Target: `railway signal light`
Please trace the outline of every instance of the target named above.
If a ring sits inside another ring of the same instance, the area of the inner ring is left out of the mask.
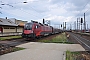
[[[81,23],[83,23],[83,18],[81,18]]]
[[[83,18],[81,18],[81,31],[82,33],[82,28]]]
[[[25,0],[23,3],[27,3]]]
[[[62,23],[61,26],[62,28]]]

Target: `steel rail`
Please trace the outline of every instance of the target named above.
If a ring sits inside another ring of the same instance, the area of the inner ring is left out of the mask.
[[[76,41],[79,42],[82,45],[82,44],[88,48],[88,50],[90,50],[90,46],[87,43],[90,42],[90,41],[80,36],[72,33],[69,33],[72,37],[74,37]],[[86,41],[84,42],[84,41]],[[87,42],[85,43],[85,42]]]

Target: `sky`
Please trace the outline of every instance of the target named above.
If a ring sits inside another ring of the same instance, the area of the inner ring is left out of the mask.
[[[72,28],[75,29],[75,21],[77,21],[77,18],[83,18],[84,12],[86,15],[85,19],[86,21],[86,27],[88,23],[88,28],[90,28],[90,22],[89,24],[90,20],[89,21],[90,17],[90,0],[0,0],[0,18],[4,18],[6,17],[11,18],[15,18],[21,20],[31,22],[29,21],[34,20],[42,23],[43,18],[46,20],[44,21],[50,20],[50,24],[54,26],[55,27],[60,28],[60,25],[64,23],[62,22],[66,22],[67,28],[68,29]],[[27,2],[28,3],[23,3],[23,2]],[[71,27],[70,25],[71,23]],[[3,4],[5,5],[2,5]]]

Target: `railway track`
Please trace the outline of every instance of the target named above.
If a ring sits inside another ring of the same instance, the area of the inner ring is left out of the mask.
[[[13,52],[17,45],[18,45],[29,42],[30,41],[26,41],[22,38],[18,39],[12,39],[4,41],[0,41],[0,55],[6,54],[12,52]]]
[[[21,38],[19,39],[13,39],[2,41],[0,41],[0,44],[6,44],[12,46],[16,46],[20,44],[26,43],[29,42],[24,40],[26,39]]]
[[[67,33],[70,34],[70,38],[71,36],[74,40],[78,41],[76,42],[82,45],[82,47],[84,47],[86,51],[90,51],[90,40],[83,38],[82,35],[80,35],[70,32]]]

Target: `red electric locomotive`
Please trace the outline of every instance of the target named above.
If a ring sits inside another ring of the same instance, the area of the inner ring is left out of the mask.
[[[25,23],[24,29],[22,35],[22,37],[27,38],[34,38],[46,35],[52,34],[52,27],[51,27],[47,25],[42,24],[34,21],[31,22],[26,24]]]

